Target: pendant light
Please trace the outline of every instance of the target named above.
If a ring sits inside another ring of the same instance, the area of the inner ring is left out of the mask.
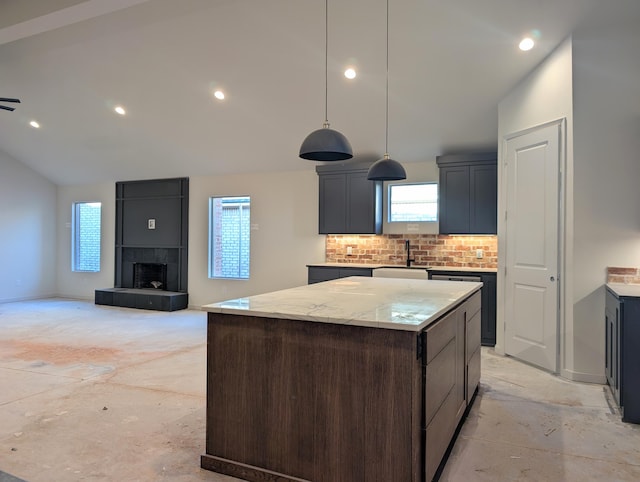
[[[328,21],[328,0],[325,0],[325,120],[322,129],[315,130],[305,138],[300,148],[299,156],[304,159],[318,161],[339,161],[349,159],[353,157],[352,147],[346,137],[341,133],[335,130],[330,129],[328,119]]]
[[[406,173],[402,165],[398,162],[390,158],[388,151],[388,123],[389,101],[389,0],[386,3],[387,8],[386,13],[386,114],[385,153],[383,158],[375,162],[368,170],[367,179],[374,181],[381,181],[402,180],[406,179]]]

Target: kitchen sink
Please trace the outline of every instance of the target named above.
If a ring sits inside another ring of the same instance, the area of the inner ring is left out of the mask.
[[[424,279],[428,279],[428,268],[415,266],[410,267],[395,266],[391,267],[383,267],[372,270],[372,277],[397,278]]]

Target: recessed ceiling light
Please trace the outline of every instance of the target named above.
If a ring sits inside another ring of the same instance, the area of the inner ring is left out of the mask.
[[[34,128],[40,128],[40,124],[37,121],[33,120],[28,124]]]
[[[225,99],[225,95],[223,91],[219,90],[217,90],[214,92],[214,96],[219,100],[223,100]]]
[[[116,106],[114,109],[116,113],[118,113],[120,115],[125,115],[126,113],[125,109],[121,106]]]
[[[519,48],[523,51],[527,51],[533,48],[534,44],[535,44],[533,39],[529,37],[525,37],[527,38],[522,39],[519,45]]]
[[[347,68],[344,73],[344,74],[347,79],[353,79],[356,77],[356,73],[355,69],[351,68]]]

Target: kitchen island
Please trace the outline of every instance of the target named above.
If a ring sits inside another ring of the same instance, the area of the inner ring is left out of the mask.
[[[251,481],[343,481],[418,482],[432,479],[476,391],[480,374],[480,290],[483,284],[403,279],[351,277],[203,306],[208,313],[206,453],[201,456],[201,467]]]

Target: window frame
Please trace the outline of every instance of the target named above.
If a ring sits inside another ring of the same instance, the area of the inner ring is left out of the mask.
[[[71,271],[83,273],[96,273],[101,271],[102,255],[102,202],[98,201],[79,201],[72,203],[71,241]],[[82,246],[83,242],[82,233],[83,233],[82,222],[82,217],[81,208],[86,205],[96,205],[99,209],[99,221],[97,224],[97,248],[98,254],[97,261],[97,265],[91,269],[87,269],[85,265],[89,263],[81,259],[85,250]]]
[[[435,181],[426,181],[424,182],[400,183],[389,184],[387,194],[387,223],[391,224],[400,223],[437,223],[439,220],[438,216],[439,204],[439,184]],[[435,186],[435,201],[424,203],[427,204],[435,204],[435,215],[433,219],[405,219],[397,220],[392,219],[392,214],[393,198],[392,194],[393,188],[401,187],[405,187],[408,186]]]
[[[251,270],[251,195],[246,195],[224,196],[217,195],[209,197],[208,230],[208,279],[233,280],[250,280]],[[219,199],[228,201],[227,207],[231,207],[235,204],[239,206],[241,216],[238,237],[238,258],[237,275],[233,276],[226,276],[222,273],[216,274],[217,269],[216,242],[217,237],[215,213],[215,202]],[[243,264],[246,263],[246,275],[243,274]],[[246,245],[246,259],[243,254],[243,249]],[[242,218],[246,210],[248,218]],[[242,230],[246,228],[246,232]]]

